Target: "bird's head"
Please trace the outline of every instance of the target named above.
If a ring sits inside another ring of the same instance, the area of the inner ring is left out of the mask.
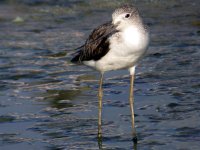
[[[140,19],[139,13],[137,9],[137,8],[132,5],[125,5],[121,7],[116,9],[113,13],[112,16],[112,23],[118,27],[120,29],[127,27],[131,25],[137,24],[141,22],[141,17]]]

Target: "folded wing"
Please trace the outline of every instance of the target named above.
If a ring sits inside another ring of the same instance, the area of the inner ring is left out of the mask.
[[[76,54],[72,59],[71,62],[78,63],[80,63],[84,61],[94,60],[96,61],[100,59],[104,56],[106,55],[109,50],[109,37],[118,32],[115,27],[112,23],[113,22],[108,22],[100,26],[93,30],[89,37],[86,41],[84,45],[76,49],[78,50]]]

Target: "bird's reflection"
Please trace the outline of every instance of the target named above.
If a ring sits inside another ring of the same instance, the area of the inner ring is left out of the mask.
[[[98,136],[97,141],[98,139],[98,146],[100,150],[103,150],[102,144],[103,140],[102,141],[102,136]]]
[[[134,142],[133,140],[133,150],[137,150],[137,142]]]
[[[99,134],[97,138],[99,150],[103,150],[103,141],[102,134],[100,137]],[[137,150],[137,142],[133,141],[133,150]]]

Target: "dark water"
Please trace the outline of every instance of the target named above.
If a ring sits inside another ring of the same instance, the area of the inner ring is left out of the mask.
[[[2,0],[0,4],[0,150],[33,150],[37,149],[58,150],[64,149],[77,150],[99,149],[96,136],[97,130],[97,111],[98,101],[96,96],[98,87],[98,73],[84,66],[77,66],[70,63],[71,54],[74,48],[80,46],[93,28],[102,23],[109,20],[112,10],[125,1],[99,1],[95,0],[89,1],[64,1],[38,0],[27,1]],[[136,127],[139,138],[137,150],[199,150],[200,144],[200,40],[200,9],[199,0],[188,1],[184,0],[172,0],[166,1],[152,0],[150,1],[135,1],[145,20],[149,24],[151,31],[151,44],[146,56],[137,68],[135,87]],[[133,149],[133,144],[131,140],[131,124],[128,99],[129,85],[128,71],[122,70],[107,73],[105,79],[103,105],[103,149]]]

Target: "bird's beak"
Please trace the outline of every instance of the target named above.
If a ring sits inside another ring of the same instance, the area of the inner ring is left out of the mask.
[[[118,20],[113,20],[112,23],[113,25],[118,26],[120,23],[120,21]]]

